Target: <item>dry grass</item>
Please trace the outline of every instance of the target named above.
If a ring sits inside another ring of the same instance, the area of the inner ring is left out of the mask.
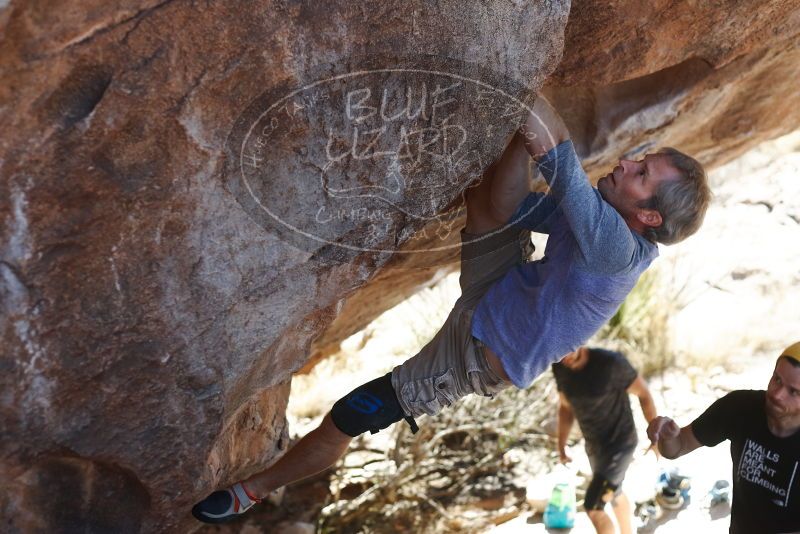
[[[332,481],[333,492],[329,504],[323,509],[318,525],[319,532],[400,533],[476,532],[515,516],[525,509],[525,486],[518,481],[534,475],[529,466],[517,466],[514,457],[507,454],[510,449],[523,449],[539,456],[535,466],[543,470],[549,466],[550,439],[545,430],[546,422],[552,418],[552,381],[540,380],[526,390],[507,390],[493,399],[471,396],[433,418],[421,417],[419,432],[413,436],[405,423],[395,425],[390,447],[383,449],[370,446],[371,438],[358,440],[337,468]],[[518,467],[525,471],[523,478],[514,469]]]

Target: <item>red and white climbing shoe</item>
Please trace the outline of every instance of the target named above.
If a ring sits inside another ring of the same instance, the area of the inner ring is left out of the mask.
[[[214,492],[198,503],[192,509],[192,515],[201,522],[215,524],[227,522],[242,514],[261,501],[250,493],[240,481],[229,488]]]

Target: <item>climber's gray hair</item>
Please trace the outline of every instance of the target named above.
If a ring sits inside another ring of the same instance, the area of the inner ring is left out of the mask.
[[[664,147],[657,152],[666,155],[670,164],[679,171],[680,179],[662,182],[655,195],[643,203],[642,207],[658,211],[662,218],[662,224],[657,227],[648,227],[643,235],[651,241],[669,245],[683,240],[696,232],[702,223],[712,196],[705,171],[700,163],[693,158],[671,147]]]

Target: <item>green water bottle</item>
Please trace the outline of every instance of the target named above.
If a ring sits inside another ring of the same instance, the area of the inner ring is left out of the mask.
[[[558,483],[553,488],[550,499],[545,509],[543,517],[546,528],[573,528],[576,509],[574,488],[571,484],[563,483]]]

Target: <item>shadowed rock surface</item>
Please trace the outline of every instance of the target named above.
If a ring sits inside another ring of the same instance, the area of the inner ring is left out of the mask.
[[[800,125],[798,10],[789,1],[705,6],[667,1],[645,12],[635,3],[567,2],[387,2],[383,3],[245,2],[219,4],[169,0],[160,2],[11,2],[0,6],[0,409],[2,420],[0,522],[6,531],[184,531],[193,525],[188,508],[212,488],[242,477],[274,460],[288,445],[284,413],[291,375],[411,292],[454,267],[462,192],[499,153],[533,93],[543,87],[562,109],[590,174],[605,172],[620,154],[639,156],[652,147],[673,144],[712,166]]]

